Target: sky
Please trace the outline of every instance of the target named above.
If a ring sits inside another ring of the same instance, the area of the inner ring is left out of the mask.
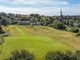
[[[19,14],[27,14],[25,15],[33,13],[34,14],[48,15],[52,16],[55,15],[59,15],[60,13],[61,8],[63,10],[63,14],[66,15],[80,15],[80,0],[0,0],[0,12],[10,13]]]

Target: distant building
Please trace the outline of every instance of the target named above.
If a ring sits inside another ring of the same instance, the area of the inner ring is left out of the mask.
[[[62,19],[63,18],[63,14],[61,9],[60,14],[60,18]]]
[[[60,11],[60,21],[63,21],[63,17],[62,8]]]
[[[17,21],[17,24],[22,25],[30,25],[31,21],[24,20],[26,21]]]
[[[61,8],[60,13],[60,21],[63,22],[66,20],[66,16],[63,15],[63,12]]]
[[[74,22],[73,25],[75,27],[79,27],[80,25],[80,23],[78,22]]]
[[[44,24],[41,22],[32,22],[31,25],[33,25],[38,26]]]

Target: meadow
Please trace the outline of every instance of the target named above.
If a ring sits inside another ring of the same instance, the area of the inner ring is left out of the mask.
[[[0,56],[0,60],[3,60],[9,57],[12,51],[20,49],[25,49],[29,51],[35,55],[35,59],[38,60],[44,60],[45,54],[49,51],[59,51],[74,50],[72,51],[79,50],[80,48],[80,41],[79,43],[80,38],[79,37],[75,37],[75,34],[73,33],[68,32],[54,29],[50,27],[40,26],[26,26],[14,25],[10,25],[6,27],[4,27],[5,30],[9,32],[9,36],[7,37],[5,37],[5,43],[3,45],[3,50]]]

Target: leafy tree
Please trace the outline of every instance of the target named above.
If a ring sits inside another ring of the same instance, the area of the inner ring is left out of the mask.
[[[5,60],[34,60],[34,55],[28,51],[24,50],[17,50],[11,53],[11,57],[10,57],[7,59]]]
[[[37,17],[41,16],[38,14],[30,14],[30,16]]]
[[[68,26],[73,27],[74,20],[72,19],[68,21]]]
[[[5,19],[2,19],[1,21],[1,25],[7,26],[9,23],[9,21]]]
[[[49,26],[56,28],[56,29],[65,30],[66,27],[65,26],[62,22],[56,20]]]

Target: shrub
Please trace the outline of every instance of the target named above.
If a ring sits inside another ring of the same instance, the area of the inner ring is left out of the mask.
[[[4,34],[5,32],[1,26],[0,27],[0,34]]]
[[[24,50],[17,50],[11,53],[11,57],[10,57],[7,59],[5,60],[34,60],[34,55],[28,51]]]
[[[4,37],[2,36],[0,36],[0,44],[1,46],[4,42]]]
[[[51,25],[50,23],[50,26],[56,28],[56,29],[65,30],[66,27],[65,26],[62,22],[58,21],[54,21]]]
[[[79,31],[79,29],[77,28],[71,28],[71,30],[69,31],[76,33],[80,32]]]
[[[0,36],[0,55],[2,53],[3,49],[4,37],[2,36]]]
[[[76,37],[80,36],[80,32],[79,31],[76,35]]]
[[[9,24],[9,21],[5,19],[2,19],[1,21],[1,25],[6,26]]]
[[[77,60],[80,60],[80,50],[78,51],[75,52],[77,53],[73,54],[76,56]]]
[[[48,52],[45,57],[45,60],[76,60],[76,57],[73,55],[74,54],[68,51],[66,53],[60,52]]]

